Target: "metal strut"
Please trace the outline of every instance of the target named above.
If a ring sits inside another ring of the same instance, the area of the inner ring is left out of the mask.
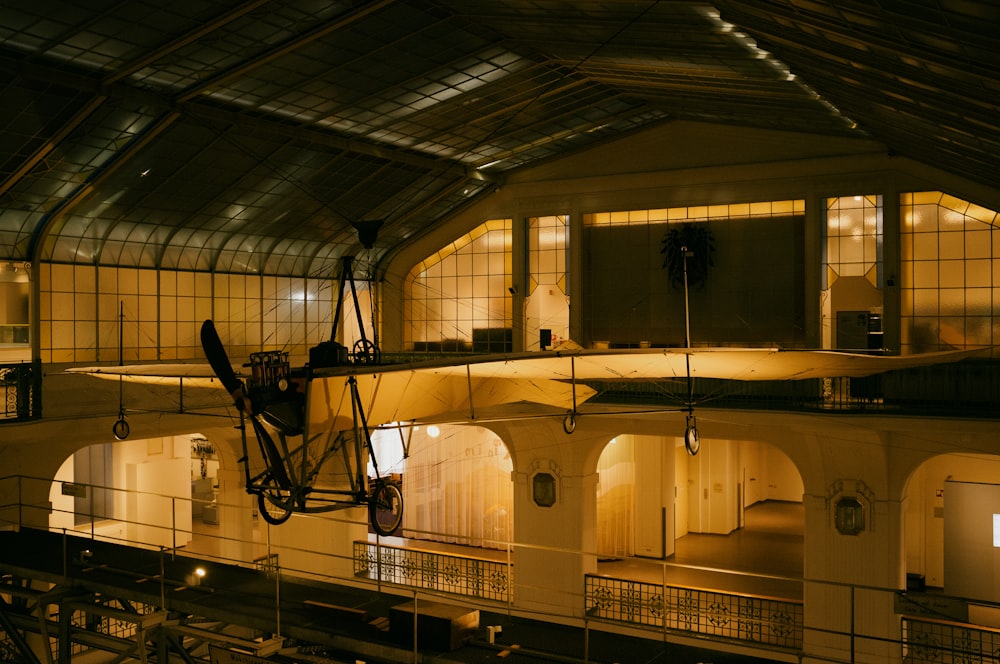
[[[353,256],[342,256],[342,268],[339,283],[339,290],[337,303],[332,323],[331,341],[336,341],[337,327],[343,311],[345,296],[345,285],[349,285],[361,338],[355,345],[355,360],[365,363],[375,363],[378,357],[378,347],[375,340],[369,340],[366,335],[365,328],[353,273]]]
[[[364,435],[363,443],[367,446],[374,471],[375,471],[376,479],[380,479],[378,468],[367,421],[361,401],[358,387],[356,377],[352,375],[348,380],[351,391],[352,404],[355,421],[354,425],[357,432],[360,422],[360,432]],[[359,477],[361,476],[360,458],[361,454],[357,454],[358,468],[357,472]]]
[[[368,424],[361,401],[356,376],[350,376],[348,380],[351,390],[356,445],[362,444],[358,437],[359,424],[364,436],[363,444],[367,445],[375,477],[374,487],[370,491],[366,491],[366,486],[362,483],[357,498],[359,502],[366,502],[368,506],[369,523],[378,534],[388,536],[394,533],[400,525],[403,517],[403,496],[399,484],[389,479],[382,478],[379,471]],[[358,480],[364,482],[360,451],[356,449]]]
[[[575,357],[570,355],[571,369],[571,381],[570,381],[572,393],[572,410],[564,417],[563,424],[564,431],[568,434],[572,434],[575,430],[577,423],[577,399],[576,390],[575,367]]]

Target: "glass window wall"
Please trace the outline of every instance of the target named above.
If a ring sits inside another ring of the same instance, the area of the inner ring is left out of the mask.
[[[882,318],[883,310],[883,200],[881,195],[856,195],[826,198],[823,245],[824,265],[821,303],[823,347],[859,352],[882,351],[884,347]]]
[[[407,348],[419,352],[503,352],[512,350],[512,300],[510,290],[512,286],[512,219],[488,221],[429,256],[410,271],[405,286],[404,323],[404,343]]]
[[[330,337],[333,288],[331,280],[145,269],[45,263],[40,268],[40,345],[42,362],[73,363],[107,361],[142,362],[203,359],[199,330],[204,319],[213,318],[230,355],[235,359],[263,349],[282,349],[303,360],[310,347]]]
[[[601,347],[660,347],[681,346],[686,342],[684,290],[674,282],[663,253],[672,230],[677,230],[680,238],[699,238],[706,243],[688,259],[691,270],[705,276],[690,286],[690,342],[696,346],[765,345],[804,346],[804,201],[798,199],[589,213],[583,215],[583,259],[582,296],[584,308],[582,343]]]
[[[565,215],[543,216],[528,219],[528,249],[529,279],[525,305],[526,350],[542,350],[551,349],[569,340],[569,301],[568,283],[569,217]]]
[[[903,193],[900,202],[901,228],[901,332],[903,353],[914,353],[1000,344],[1000,214],[941,192]]]

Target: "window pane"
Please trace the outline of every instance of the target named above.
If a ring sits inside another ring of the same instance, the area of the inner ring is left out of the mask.
[[[404,344],[409,348],[420,351],[461,350],[475,350],[476,330],[482,328],[507,330],[507,334],[498,335],[507,341],[512,324],[508,306],[501,307],[500,312],[490,311],[490,298],[509,300],[511,280],[509,256],[511,243],[512,220],[490,220],[426,258],[411,271],[405,285],[404,308],[409,318],[404,325]],[[503,347],[489,350],[509,350],[509,342]]]
[[[937,350],[974,344],[992,343],[1000,306],[993,293],[993,287],[1000,282],[1000,230],[991,224],[996,214],[939,192],[921,192],[901,197],[901,215],[903,222],[901,245],[904,258],[912,239],[914,257],[937,263],[940,317],[925,324],[914,324],[909,343],[904,341],[904,351]],[[922,313],[929,310],[930,299],[923,291],[914,291],[912,299],[907,295],[910,287],[933,287],[932,274],[922,263],[916,263],[912,285],[904,283],[900,294],[904,316],[911,301],[913,312]]]

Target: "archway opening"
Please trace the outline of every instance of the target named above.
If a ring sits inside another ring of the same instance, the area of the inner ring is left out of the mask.
[[[512,459],[507,447],[495,433],[483,427],[463,425],[442,424],[436,425],[384,429],[373,433],[373,442],[380,475],[391,475],[402,484],[405,511],[399,535],[405,538],[497,549],[505,549],[513,538],[513,504]]]
[[[610,441],[599,458],[595,539],[599,561],[611,564],[644,558],[750,572],[801,575],[804,537],[803,480],[791,459],[774,445],[758,441],[704,440],[700,454],[689,456],[680,437],[620,434]],[[637,567],[625,568],[639,573]]]
[[[214,548],[209,544],[218,538],[220,519],[220,467],[234,465],[233,460],[222,461],[230,453],[225,446],[201,433],[101,443],[84,447],[65,459],[54,477],[49,491],[52,510],[49,519],[49,528],[137,546],[175,548],[179,547]]]
[[[932,457],[920,465],[908,479],[905,494],[905,544],[907,589],[911,591],[931,590],[951,596],[995,602],[1000,593],[1000,575],[994,571],[1000,568],[1000,456],[980,454],[948,454]]]

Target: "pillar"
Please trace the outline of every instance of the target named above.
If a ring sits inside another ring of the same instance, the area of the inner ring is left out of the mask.
[[[587,430],[587,423],[582,420],[574,434],[566,434],[558,417],[550,420],[524,421],[510,424],[505,436],[514,458],[514,548],[513,552],[514,606],[523,610],[570,617],[582,617],[585,611],[584,576],[597,571],[596,524],[597,457],[611,436],[605,432]]]
[[[246,493],[244,486],[244,471],[240,468],[224,468],[220,467],[217,472],[219,492],[217,501],[218,517],[219,553],[223,560],[249,564],[262,554],[262,546],[255,539],[254,533],[255,525],[253,514],[255,498]]]
[[[805,508],[804,593],[804,660],[841,661],[882,663],[900,661],[899,622],[895,609],[896,591],[903,587],[905,553],[903,549],[901,502],[890,498],[886,483],[887,465],[878,433],[869,431],[867,440],[851,441],[843,439],[823,441],[825,487],[806,486]]]

